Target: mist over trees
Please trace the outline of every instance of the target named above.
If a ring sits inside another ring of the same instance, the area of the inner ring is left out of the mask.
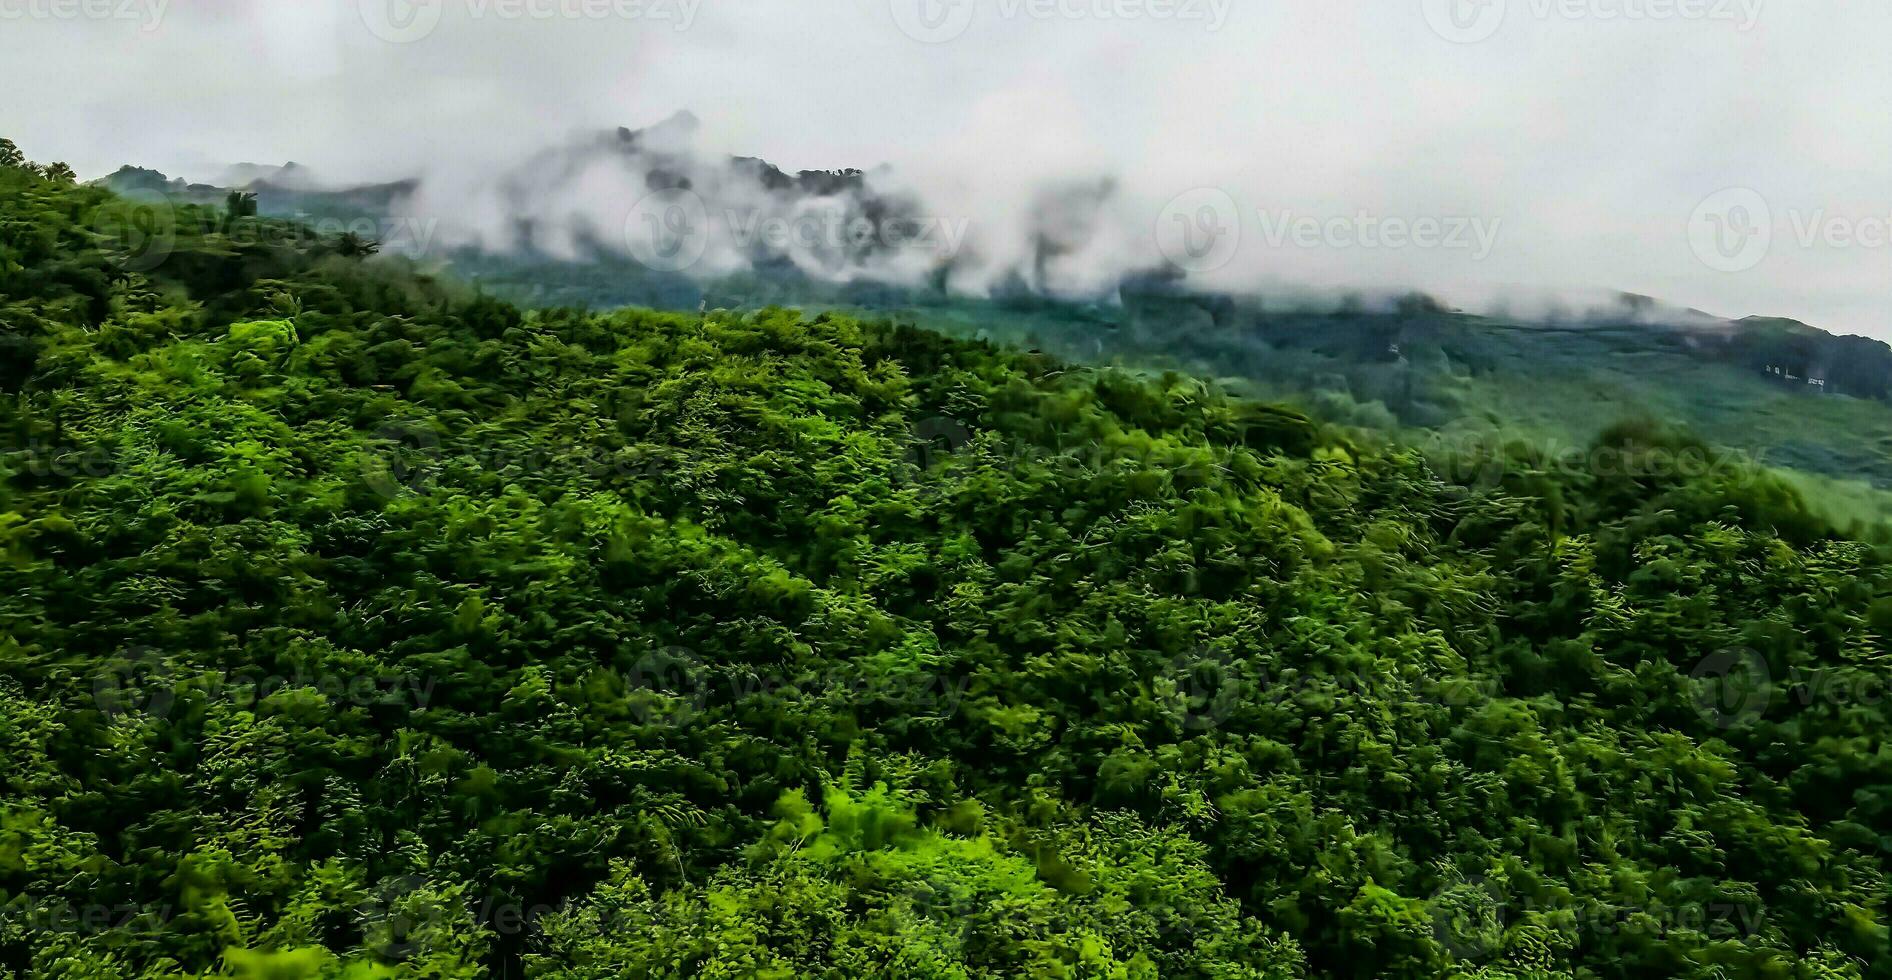
[[[258,215],[250,204],[145,205],[29,167],[0,166],[0,977],[1094,977],[1859,978],[1892,976],[1884,865],[1892,841],[1892,754],[1886,749],[1892,578],[1884,551],[1836,530],[1774,474],[1658,425],[1610,426],[1575,465],[1552,465],[1525,445],[1442,457],[1182,374],[1105,369],[871,319],[793,311],[523,310],[352,241]]]

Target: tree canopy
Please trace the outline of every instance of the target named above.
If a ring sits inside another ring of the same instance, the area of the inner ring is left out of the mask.
[[[1617,426],[1577,465],[1546,466],[1527,446],[1433,458],[1184,376],[1100,370],[888,323],[793,312],[522,311],[363,247],[235,208],[139,203],[37,174],[18,162],[0,178],[0,977],[1478,977],[1892,977],[1883,862],[1892,844],[1892,750],[1886,743],[1892,575],[1880,550],[1836,534],[1773,477],[1658,425]]]

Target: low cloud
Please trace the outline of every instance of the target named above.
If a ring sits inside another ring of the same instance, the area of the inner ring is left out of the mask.
[[[1635,292],[1725,315],[1787,314],[1836,331],[1892,336],[1892,248],[1874,246],[1892,205],[1892,120],[1877,102],[1892,83],[1881,40],[1892,35],[1892,7],[1827,0],[1574,3],[1527,0],[1348,0],[1319,4],[1036,4],[1006,0],[843,0],[815,5],[719,0],[516,17],[468,0],[341,0],[329,5],[173,0],[157,19],[24,17],[0,29],[0,61],[16,71],[5,131],[36,159],[64,159],[90,177],[132,162],[204,181],[243,161],[298,161],[331,180],[387,181],[420,174],[444,235],[574,254],[617,241],[642,195],[637,173],[594,162],[543,188],[503,186],[537,155],[694,109],[703,117],[689,152],[701,162],[754,155],[787,170],[861,168],[866,189],[961,237],[952,248],[951,285],[973,293],[1018,280],[1057,294],[1106,291],[1122,271],[1170,263],[1207,285],[1247,292],[1425,290],[1464,307],[1502,296]],[[728,233],[704,246],[706,269],[750,255],[757,240],[794,240],[787,260],[830,275],[911,276],[938,258],[926,248],[856,248],[861,217],[875,246],[892,227],[852,213],[848,195],[804,195],[786,209],[706,173],[705,213]],[[1434,222],[1493,232],[1484,248],[1429,247]],[[519,207],[541,208],[529,230],[516,227]],[[1226,218],[1216,242],[1206,246],[1207,217]]]

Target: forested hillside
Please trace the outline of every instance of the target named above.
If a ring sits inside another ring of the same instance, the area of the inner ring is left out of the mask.
[[[455,277],[529,309],[558,307],[755,310],[777,305],[900,320],[961,337],[989,338],[1087,363],[1176,370],[1228,378],[1250,396],[1315,403],[1324,414],[1416,444],[1459,449],[1523,438],[1551,456],[1581,450],[1628,412],[1686,428],[1712,445],[1786,472],[1821,514],[1865,535],[1892,522],[1892,346],[1866,337],[1839,337],[1787,319],[1728,320],[1634,296],[1526,301],[1529,313],[1474,315],[1447,309],[1431,297],[1236,295],[1204,290],[1175,270],[1136,270],[1091,301],[1061,299],[1015,273],[970,294],[949,285],[958,264],[978,261],[978,247],[911,249],[934,265],[919,281],[888,275],[886,248],[799,251],[761,234],[737,243],[746,269],[717,272],[624,254],[633,241],[596,229],[569,236],[570,181],[587,172],[643,174],[651,187],[696,187],[728,209],[701,218],[743,228],[790,220],[821,242],[823,228],[807,226],[806,209],[893,222],[924,212],[915,201],[874,192],[858,171],[784,173],[764,161],[666,151],[695,122],[686,114],[650,129],[594,133],[544,150],[500,184],[521,189],[500,203],[426,187],[423,180],[327,187],[300,166],[232,168],[224,187],[193,184],[129,166],[98,182],[147,206],[148,223],[159,224],[173,205],[220,203],[232,190],[254,195],[258,213],[380,234],[389,250],[450,268]],[[503,205],[515,234],[473,244],[463,217]],[[1099,203],[1080,195],[1040,202],[1075,228],[1086,224],[1063,209]],[[1056,259],[1058,232],[1047,228],[1035,240],[1043,262]],[[612,205],[597,200],[601,226],[613,226]]]
[[[0,977],[1061,977],[1892,978],[1884,862],[1892,849],[1892,748],[1887,748],[1892,576],[1882,551],[1835,533],[1772,476],[1669,430],[1615,427],[1574,465],[1548,465],[1527,450],[1439,459],[1178,374],[1149,378],[838,314],[522,311],[344,241],[255,216],[253,202],[187,207],[153,230],[109,192],[11,165],[0,180]]]

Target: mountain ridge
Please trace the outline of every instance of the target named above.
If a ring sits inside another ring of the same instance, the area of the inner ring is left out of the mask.
[[[1622,415],[1643,413],[1700,431],[1718,444],[1814,476],[1892,489],[1892,347],[1871,337],[1833,334],[1798,320],[1760,315],[1729,319],[1630,293],[1555,315],[1466,314],[1422,294],[1353,297],[1317,304],[1197,289],[1176,269],[1155,268],[1122,278],[1110,294],[1088,302],[1048,295],[1030,267],[997,279],[983,297],[956,294],[943,274],[911,286],[867,276],[832,278],[822,263],[875,261],[870,249],[787,254],[755,241],[724,270],[656,268],[622,252],[609,222],[562,240],[539,217],[524,217],[509,230],[514,239],[441,244],[414,257],[449,268],[486,291],[530,307],[646,307],[685,311],[777,305],[892,315],[964,336],[984,336],[1093,361],[1166,366],[1241,379],[1272,395],[1317,403],[1361,425],[1415,429],[1453,440],[1515,426],[1542,443],[1581,446]],[[541,153],[515,176],[538,175],[538,183],[509,189],[508,213],[542,215],[585,204],[547,188],[581,182],[592,168],[633,166],[651,193],[680,188],[761,195],[783,215],[818,205],[886,220],[914,202],[876,192],[873,171],[848,170],[787,172],[758,157],[728,157],[710,164],[688,152],[697,122],[685,116],[642,130],[604,130]],[[232,189],[254,193],[263,215],[384,220],[429,204],[422,179],[324,189],[319,175],[304,171],[286,188],[274,180],[287,168],[257,168],[247,189],[191,184],[130,166],[97,183],[136,197],[217,205]]]

